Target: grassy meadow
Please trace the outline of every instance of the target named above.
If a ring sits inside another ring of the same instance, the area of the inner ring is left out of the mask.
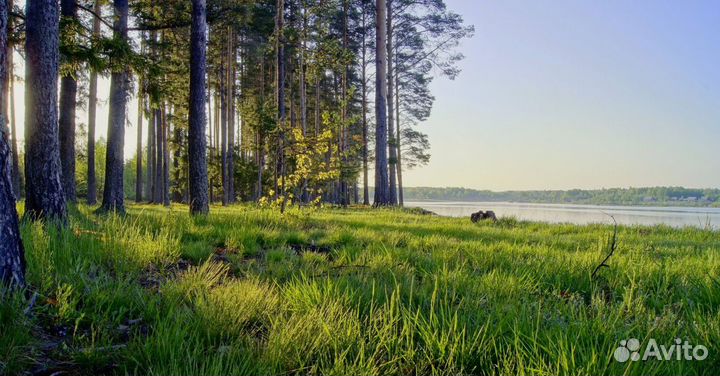
[[[284,214],[255,206],[213,207],[210,217],[190,218],[186,206],[174,205],[170,208],[131,205],[127,216],[98,216],[87,206],[72,208],[71,225],[66,230],[27,221],[21,229],[26,251],[29,291],[12,294],[5,291],[0,308],[0,374],[53,374],[244,375],[322,374],[327,375],[582,375],[593,374],[636,375],[715,374],[720,366],[720,233],[711,230],[658,227],[619,227],[617,251],[593,281],[590,274],[607,254],[614,227],[607,225],[576,226],[519,222],[511,219],[475,224],[466,219],[441,218],[410,210],[372,209],[291,209]],[[677,337],[708,347],[710,355],[703,361],[645,361],[618,363],[612,356],[620,340],[630,338],[669,344]]]

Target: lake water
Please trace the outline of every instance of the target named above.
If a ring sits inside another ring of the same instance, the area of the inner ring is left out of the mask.
[[[520,220],[524,220],[555,223],[568,223],[579,224],[602,223],[613,224],[607,214],[613,215],[619,224],[632,225],[652,225],[663,224],[675,227],[691,226],[704,228],[709,225],[715,229],[720,229],[720,208],[672,207],[620,206],[581,205],[571,204],[546,204],[495,202],[462,202],[440,201],[405,201],[405,207],[420,207],[431,211],[439,215],[455,217],[469,217],[471,213],[481,210],[485,211],[490,210],[494,211],[498,217],[514,217]]]

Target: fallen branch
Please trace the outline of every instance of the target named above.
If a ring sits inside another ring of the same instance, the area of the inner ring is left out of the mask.
[[[616,251],[617,245],[618,224],[614,217],[610,214],[604,213],[612,219],[614,223],[614,230],[610,247],[610,251],[601,263],[597,265],[593,272],[591,276],[591,280],[594,280],[597,273],[603,267],[609,267],[607,262],[614,253]]]

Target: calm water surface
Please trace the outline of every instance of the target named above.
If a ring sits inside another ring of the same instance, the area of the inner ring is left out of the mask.
[[[538,221],[542,222],[583,224],[598,223],[613,223],[608,214],[613,215],[619,224],[632,225],[652,225],[663,224],[675,227],[683,227],[687,226],[702,227],[710,226],[715,229],[720,229],[720,208],[668,207],[622,206],[610,206],[563,204],[543,204],[496,202],[463,202],[441,201],[405,201],[405,207],[420,207],[434,212],[442,216],[465,217],[479,210],[492,210],[500,217],[514,217],[520,220]]]

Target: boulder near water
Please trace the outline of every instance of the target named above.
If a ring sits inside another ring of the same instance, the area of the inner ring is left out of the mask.
[[[497,221],[497,219],[496,214],[492,211],[478,211],[478,212],[471,214],[470,218],[473,223],[477,223],[478,221],[487,220],[492,220],[493,222]]]

